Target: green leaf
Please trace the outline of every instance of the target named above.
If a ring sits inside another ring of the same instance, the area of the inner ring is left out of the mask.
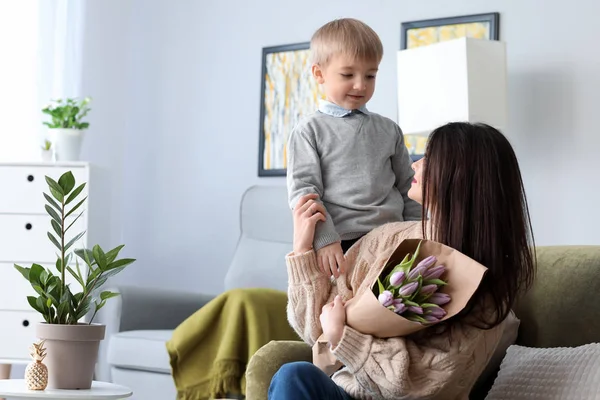
[[[423,318],[417,315],[412,315],[406,318],[409,320],[415,322],[423,323],[427,323],[427,321]]]
[[[64,250],[66,251],[78,240],[85,234],[85,231],[83,231],[75,236],[72,240],[67,243]]]
[[[69,216],[75,211],[84,203],[87,198],[87,196],[86,196],[69,211],[65,216],[66,219]]]
[[[54,199],[45,193],[43,193],[43,194],[45,198],[58,212],[62,212],[62,210],[61,206],[56,203]]]
[[[95,302],[96,310],[96,312],[103,308],[106,303],[106,300],[102,300],[100,303]]]
[[[62,229],[59,223],[57,223],[53,218],[51,221],[51,224],[56,234],[60,237],[62,234]]]
[[[102,287],[106,282],[110,275],[108,273],[100,276],[95,280],[94,285],[95,289],[98,289]]]
[[[379,277],[377,280],[379,293],[378,291],[377,295],[379,295],[385,291],[385,287],[384,286],[380,280]]]
[[[412,306],[417,307],[420,305],[416,303],[407,299],[404,299],[403,302],[406,306]]]
[[[116,258],[118,255],[120,251],[124,246],[125,245],[120,245],[107,252],[106,255],[107,263],[109,264],[113,262]]]
[[[92,267],[95,263],[95,259],[92,250],[86,249],[78,249],[74,251],[76,255],[80,257],[88,266],[88,267]]]
[[[62,203],[64,199],[64,193],[62,187],[55,181],[51,178],[47,176],[45,176],[46,182],[48,183],[51,193],[54,197],[57,200]]]
[[[17,269],[27,281],[30,281],[29,277],[31,268],[25,268],[20,266],[16,264],[14,264],[15,269]]]
[[[117,297],[121,294],[115,292],[107,291],[103,291],[102,293],[101,291],[100,297],[102,300],[106,300],[112,298]]]
[[[95,245],[93,248],[93,254],[96,261],[101,270],[105,270],[107,266],[107,261],[106,256],[104,252],[99,245]]]
[[[448,283],[440,279],[431,279],[423,282],[423,285],[435,284],[439,286],[444,286]]]
[[[121,259],[113,262],[108,265],[107,264],[106,270],[109,271],[113,269],[126,266],[136,261],[136,259],[132,259],[126,258],[125,259]],[[380,291],[383,286],[378,279],[378,281],[380,285]]]
[[[56,246],[59,251],[61,250],[61,246],[58,240],[49,232],[47,232],[48,237],[52,243]]]
[[[88,128],[90,124],[88,122],[84,122],[84,123],[79,124],[79,129],[86,129]]]
[[[60,303],[60,304],[57,308],[57,316],[59,320],[65,320],[68,314],[69,310],[69,301],[65,301]]]
[[[83,214],[83,210],[69,225],[65,230],[65,234],[81,216]]]
[[[76,272],[71,268],[72,267],[67,266],[67,269],[69,273],[73,276],[82,287],[85,287],[85,283],[83,282],[83,278]]]
[[[58,258],[55,264],[56,268],[58,271],[58,272],[62,274],[63,269],[62,260],[59,258]]]
[[[70,193],[73,189],[75,185],[75,179],[71,171],[67,171],[60,177],[58,183],[62,189],[64,195]]]
[[[27,300],[29,304],[32,308],[38,312],[43,314],[44,313],[43,308],[38,306],[37,299],[39,299],[34,296],[27,296]]]
[[[44,288],[45,286],[46,288],[49,277],[48,272],[44,269],[41,274],[40,277],[40,283],[41,283]]]
[[[75,317],[77,321],[84,317],[86,315],[90,308],[91,298],[87,297],[80,303],[79,310],[77,310],[77,313]]]
[[[52,217],[53,221],[57,222],[59,224],[63,223],[62,222],[62,220],[58,213],[50,206],[49,205],[45,205],[45,208],[49,215]]]
[[[425,309],[426,308],[432,308],[441,307],[435,304],[427,303],[422,303],[421,306],[421,308]]]
[[[40,285],[41,282],[40,279],[42,272],[45,270],[41,265],[33,263],[29,275],[29,281],[33,284]]]
[[[72,202],[82,191],[86,185],[86,183],[82,183],[84,184],[79,185],[69,196],[66,201],[65,204],[68,204]]]

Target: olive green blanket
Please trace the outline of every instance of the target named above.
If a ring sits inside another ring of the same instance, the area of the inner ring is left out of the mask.
[[[268,289],[236,289],[222,294],[200,309],[177,327],[167,345],[172,370],[172,374],[178,393],[177,400],[197,400],[210,399],[235,395],[245,395],[245,369],[252,355],[264,345],[273,340],[300,340],[288,323],[286,314],[287,296],[285,292]]]

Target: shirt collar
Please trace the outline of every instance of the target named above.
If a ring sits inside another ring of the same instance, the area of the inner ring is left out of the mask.
[[[365,105],[356,110],[349,110],[342,107],[336,104],[323,99],[319,99],[318,107],[319,111],[325,114],[335,117],[343,117],[349,115],[355,111],[363,112],[365,115],[368,111]]]

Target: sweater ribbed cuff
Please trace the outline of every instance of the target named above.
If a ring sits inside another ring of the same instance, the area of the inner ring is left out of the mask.
[[[286,261],[288,270],[289,284],[291,285],[311,282],[318,278],[320,275],[324,275],[319,268],[318,265],[315,251],[311,250],[307,252],[299,255],[291,253],[286,256]]]
[[[322,248],[328,245],[333,243],[338,242],[341,240],[339,235],[337,233],[333,232],[331,233],[327,233],[316,238],[313,245],[315,251],[317,251]]]
[[[339,343],[332,351],[335,356],[339,360],[353,373],[361,369],[370,353],[373,338],[369,335],[365,335],[348,326],[345,326],[343,335]]]

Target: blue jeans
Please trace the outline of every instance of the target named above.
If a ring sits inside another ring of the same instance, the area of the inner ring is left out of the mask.
[[[308,362],[293,362],[282,366],[272,379],[269,390],[268,398],[270,400],[353,400],[349,395],[321,370],[313,364]]]

